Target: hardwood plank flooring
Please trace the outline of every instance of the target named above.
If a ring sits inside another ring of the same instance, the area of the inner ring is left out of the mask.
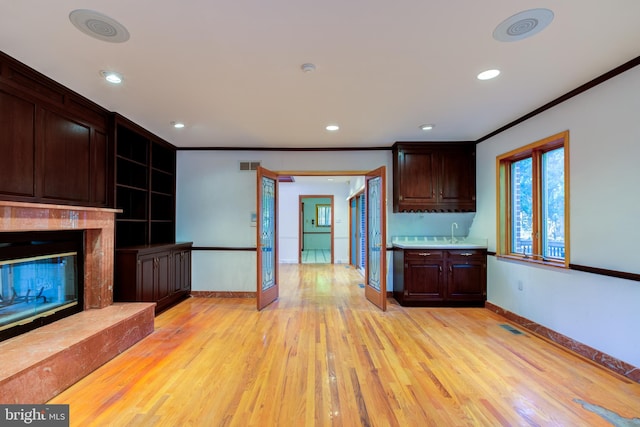
[[[156,317],[156,331],[49,402],[70,404],[71,426],[502,426],[601,426],[620,425],[640,416],[640,384],[628,380],[525,331],[518,336],[501,327],[507,320],[483,308],[405,308],[390,300],[385,314],[365,300],[361,276],[352,268],[341,265],[280,265],[281,295],[277,302],[257,313],[254,299],[192,298]]]

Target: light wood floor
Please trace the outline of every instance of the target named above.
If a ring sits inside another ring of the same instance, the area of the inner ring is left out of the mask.
[[[262,312],[256,312],[254,299],[218,299],[190,298],[156,318],[156,332],[49,402],[70,404],[71,425],[78,426],[376,426],[611,426],[604,418],[619,422],[640,416],[640,386],[530,334],[515,335],[499,326],[508,322],[486,309],[403,308],[391,300],[386,314],[365,301],[361,275],[345,265],[285,265],[280,266],[281,298]]]

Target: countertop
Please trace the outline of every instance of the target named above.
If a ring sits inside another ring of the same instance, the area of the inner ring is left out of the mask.
[[[392,238],[392,246],[403,249],[487,249],[487,239],[477,238],[457,237],[456,236],[452,242],[451,237],[435,236],[401,236]]]

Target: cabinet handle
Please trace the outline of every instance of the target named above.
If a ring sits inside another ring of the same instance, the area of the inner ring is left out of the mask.
[[[452,267],[453,266],[449,265],[449,271],[452,275],[453,270],[452,272]]]
[[[439,266],[439,271],[441,274],[442,270],[442,266]]]
[[[472,256],[473,254],[474,253],[465,252],[460,254],[462,256]]]
[[[432,253],[423,252],[422,253],[418,253],[419,256],[430,256],[431,254]]]

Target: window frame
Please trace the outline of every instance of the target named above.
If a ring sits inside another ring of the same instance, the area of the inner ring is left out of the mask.
[[[331,227],[332,225],[333,214],[332,211],[332,204],[316,204],[316,227]],[[329,224],[321,223],[320,218],[327,219],[329,222]],[[320,213],[321,210],[328,210],[328,213]]]
[[[503,154],[496,157],[496,205],[497,236],[496,253],[497,258],[513,259],[531,263],[541,264],[558,267],[568,268],[570,259],[570,243],[569,180],[569,131],[567,130]],[[562,147],[564,151],[564,235],[565,255],[564,259],[548,258],[541,254],[544,240],[542,222],[543,214],[542,197],[542,176],[543,154]],[[512,194],[511,165],[515,162],[530,157],[532,158],[532,255],[512,252]]]

